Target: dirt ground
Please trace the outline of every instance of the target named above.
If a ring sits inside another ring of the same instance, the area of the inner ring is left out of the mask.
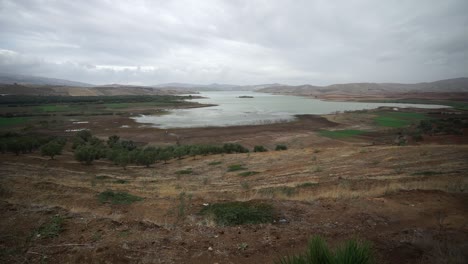
[[[127,139],[154,144],[175,144],[175,134],[183,144],[237,142],[249,147],[261,144],[271,149],[277,144],[287,144],[288,150],[257,153],[214,155],[169,160],[168,164],[158,163],[149,168],[130,166],[125,170],[102,159],[87,167],[75,161],[69,148],[53,161],[36,153],[23,155],[1,154],[0,189],[0,262],[7,263],[272,263],[281,256],[303,250],[311,236],[322,235],[333,247],[353,237],[370,240],[378,263],[468,263],[468,148],[466,135],[425,137],[423,142],[400,146],[389,144],[373,144],[376,137],[393,139],[396,129],[376,130],[371,133],[347,139],[329,139],[317,134],[320,129],[367,128],[366,115],[346,118],[342,116],[302,116],[292,123],[222,128],[175,129],[166,131],[138,125],[128,118],[103,116],[93,119],[93,133],[102,138],[115,134]],[[262,201],[273,205],[276,221],[266,224],[225,227],[218,226],[199,214],[205,203],[233,201]],[[105,190],[124,191],[145,199],[128,205],[116,205],[98,202],[97,195]],[[37,237],[37,230],[57,215],[64,217],[64,229],[56,238]],[[257,174],[245,177],[226,169],[233,164],[240,164]],[[190,174],[177,174],[181,170],[191,168]],[[76,129],[80,124],[70,124],[65,129]]]

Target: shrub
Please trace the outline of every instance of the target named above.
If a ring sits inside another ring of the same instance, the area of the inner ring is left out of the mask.
[[[96,147],[91,146],[87,145],[82,145],[84,146],[80,146],[75,150],[74,155],[76,160],[87,165],[90,165],[95,160],[98,155],[98,151]]]
[[[192,174],[193,172],[191,168],[186,169],[177,171],[176,170],[176,174],[180,175],[183,174]]]
[[[369,264],[374,263],[373,256],[369,243],[355,240],[349,240],[339,247],[334,252],[330,250],[324,239],[319,236],[314,236],[309,242],[307,251],[303,254],[286,256],[279,259],[276,263],[283,264]]]
[[[38,237],[48,238],[57,237],[63,230],[63,226],[64,218],[58,215],[52,217],[50,222],[43,224],[35,233],[37,238]]]
[[[213,166],[222,164],[222,162],[220,161],[214,161],[209,163],[208,164],[208,165]]]
[[[229,172],[243,170],[244,170],[248,169],[239,164],[234,164],[229,166],[227,171]]]
[[[287,150],[287,146],[285,145],[276,145],[275,151],[276,149],[276,151]]]
[[[226,226],[248,224],[253,224],[264,223],[269,222],[273,220],[273,208],[271,205],[263,203],[243,202],[229,202],[223,203],[213,204],[203,208],[201,212],[204,216],[212,217],[218,225]]]
[[[258,145],[256,146],[254,146],[254,150],[252,151],[257,152],[266,152],[267,150],[264,146]]]
[[[245,171],[247,172],[242,172],[237,175],[245,177],[255,175],[259,173],[260,172],[254,171]]]
[[[131,203],[143,200],[143,198],[136,196],[130,194],[125,192],[115,192],[108,190],[103,192],[98,195],[98,198],[101,203],[109,202],[113,204],[131,204]]]

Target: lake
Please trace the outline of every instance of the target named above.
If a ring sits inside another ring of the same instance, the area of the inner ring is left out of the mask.
[[[216,104],[217,106],[176,110],[172,110],[169,114],[157,116],[149,115],[144,115],[133,118],[140,123],[152,124],[152,126],[160,128],[177,128],[198,127],[221,126],[248,125],[273,123],[280,122],[285,122],[295,120],[295,115],[302,114],[328,114],[336,112],[370,109],[374,109],[382,106],[395,107],[413,107],[434,109],[447,107],[438,105],[388,103],[339,102],[325,101],[309,98],[296,96],[276,95],[256,92],[244,91],[215,91],[211,92],[200,92],[200,96],[207,97],[200,99],[193,99],[193,101],[205,104]],[[239,98],[239,96],[251,96],[254,98]]]

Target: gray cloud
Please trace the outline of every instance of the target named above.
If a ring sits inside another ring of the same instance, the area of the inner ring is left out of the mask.
[[[318,84],[365,81],[378,82],[417,82],[464,76],[468,76],[468,36],[465,32],[468,27],[468,2],[464,0],[363,1],[283,1],[279,0],[207,1],[111,1],[107,0],[81,1],[0,0],[0,71],[68,79],[99,84],[110,83],[156,84],[165,82],[222,83],[248,84],[277,82],[295,84],[307,83]]]

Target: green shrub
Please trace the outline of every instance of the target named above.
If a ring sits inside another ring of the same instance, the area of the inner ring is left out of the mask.
[[[256,152],[266,152],[267,150],[264,146],[258,145],[256,147],[255,145],[253,151]]]
[[[208,165],[213,166],[222,164],[222,162],[220,161],[216,161],[208,163]]]
[[[219,225],[223,226],[227,226],[247,224],[254,224],[270,222],[273,220],[273,208],[271,205],[263,203],[243,202],[229,202],[225,203],[213,204],[203,208],[200,213],[208,217],[212,217],[215,222]]]
[[[176,170],[176,174],[180,175],[183,174],[192,174],[193,172],[191,168],[186,169],[177,171]]]
[[[260,172],[254,171],[245,171],[247,172],[242,172],[237,175],[245,177],[255,175],[259,173]]]
[[[234,164],[229,166],[227,171],[229,172],[243,170],[244,170],[248,169],[239,164]]]
[[[98,198],[101,203],[109,202],[113,204],[131,204],[131,203],[143,200],[143,198],[136,196],[130,194],[125,192],[114,192],[110,190],[108,190],[103,192],[98,195]]]
[[[287,146],[285,145],[276,145],[275,151],[276,149],[276,151],[287,150]]]
[[[87,165],[91,165],[93,161],[99,157],[98,154],[98,150],[96,147],[87,145],[82,145],[84,146],[80,146],[75,150],[74,155],[76,160]]]
[[[64,218],[59,215],[56,215],[51,218],[51,221],[47,223],[42,225],[35,233],[36,237],[40,237],[47,238],[57,237],[63,230],[63,226]]]
[[[309,242],[307,250],[304,254],[292,255],[281,257],[277,263],[282,264],[369,264],[374,263],[373,254],[369,243],[356,240],[349,240],[337,248],[334,252],[330,250],[325,241],[319,236],[314,236]]]

